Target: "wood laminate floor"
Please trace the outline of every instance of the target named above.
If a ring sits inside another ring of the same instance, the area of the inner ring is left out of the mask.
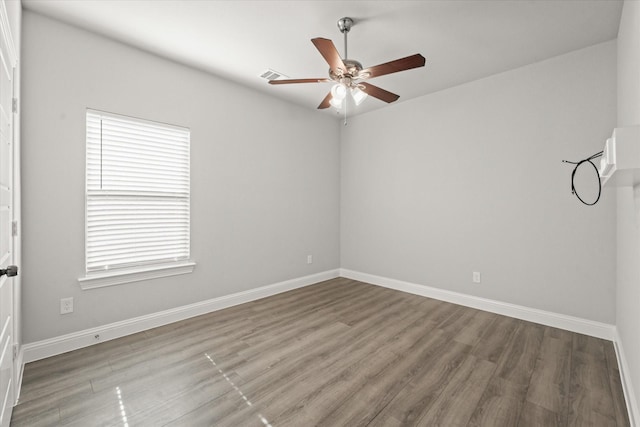
[[[274,426],[525,426],[629,426],[612,342],[340,278],[28,364],[25,368],[20,401],[13,411],[12,426]]]

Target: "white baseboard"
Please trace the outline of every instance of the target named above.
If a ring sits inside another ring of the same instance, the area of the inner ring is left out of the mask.
[[[345,269],[340,269],[340,276],[384,287],[469,307],[532,322],[583,334],[612,341],[615,339],[615,326],[608,324],[532,308],[469,295],[393,279]]]
[[[200,302],[105,325],[23,345],[24,355],[24,364],[88,346],[139,332],[244,303],[252,301],[338,277],[339,270],[335,269],[277,283]]]
[[[614,344],[617,360],[620,373],[621,381],[631,427],[637,426],[640,421],[640,410],[639,410],[630,375],[630,371],[625,354],[621,338],[616,327]]]

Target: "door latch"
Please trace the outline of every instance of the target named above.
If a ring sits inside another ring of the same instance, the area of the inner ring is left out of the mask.
[[[14,265],[10,266],[9,266],[5,269],[0,269],[0,277],[4,275],[7,275],[7,277],[13,277],[18,275],[18,267]]]

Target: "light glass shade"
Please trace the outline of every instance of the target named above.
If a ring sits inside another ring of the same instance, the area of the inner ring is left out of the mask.
[[[367,98],[368,94],[357,87],[355,87],[351,89],[351,93],[356,105],[359,105]]]
[[[332,98],[330,101],[330,105],[339,110],[341,109],[344,102],[344,100],[339,100],[335,98]]]
[[[331,91],[332,97],[334,100],[341,101],[346,97],[347,91],[346,87],[341,84],[337,84],[332,87]]]

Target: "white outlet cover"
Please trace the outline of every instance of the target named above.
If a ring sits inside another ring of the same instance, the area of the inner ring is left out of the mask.
[[[60,299],[60,314],[67,314],[72,313],[74,309],[73,306],[73,297],[67,297],[69,298],[64,298]]]

